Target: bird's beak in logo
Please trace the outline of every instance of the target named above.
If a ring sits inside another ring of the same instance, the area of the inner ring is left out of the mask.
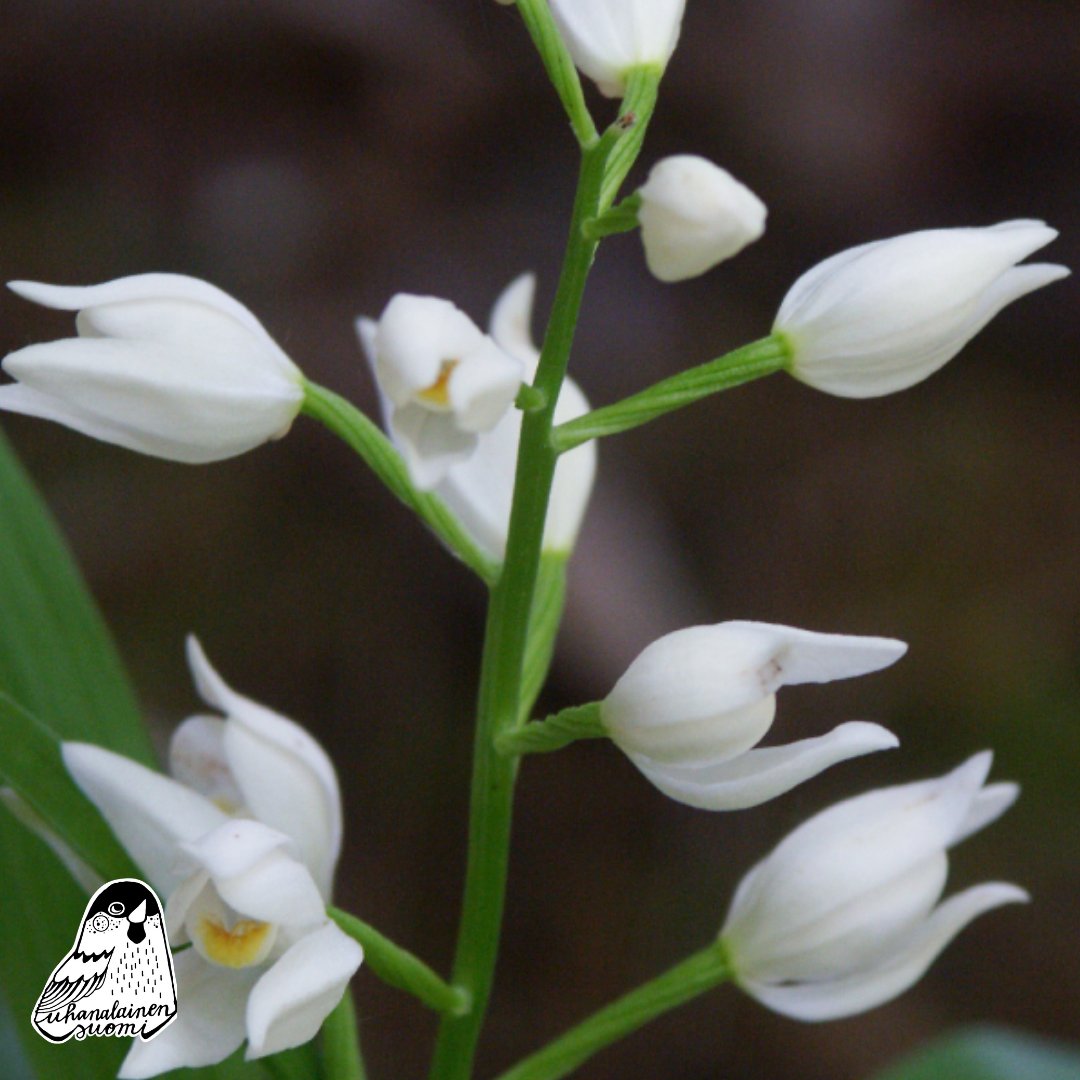
[[[144,925],[148,908],[144,899],[128,916],[129,926],[127,933],[129,940],[137,944],[142,941],[146,933]]]

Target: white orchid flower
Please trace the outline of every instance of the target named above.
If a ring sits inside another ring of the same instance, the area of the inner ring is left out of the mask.
[[[746,876],[737,889],[721,935],[739,985],[764,1005],[789,1017],[810,1022],[846,1017],[887,1002],[915,983],[949,942],[975,917],[1000,905],[1028,900],[1027,892],[1014,885],[994,882],[975,886],[938,904],[947,878],[947,849],[996,819],[1014,802],[1019,788],[1010,782],[984,786],[993,755],[984,751],[942,778],[873,791],[837,804],[804,822]]]
[[[286,434],[303,404],[302,374],[245,306],[207,282],[176,274],[143,274],[88,287],[70,287],[15,281],[9,287],[22,297],[48,307],[77,312],[77,337],[26,347],[8,355],[2,366],[18,383],[0,388],[0,409],[51,419],[92,437],[158,457],[188,463],[204,463],[232,457]]]
[[[676,155],[663,159],[653,166],[646,182],[638,191],[641,201],[638,217],[648,269],[662,282],[676,282],[697,276],[736,254],[763,234],[767,209],[757,196],[725,170],[702,157],[694,155]]]
[[[665,68],[678,41],[686,0],[551,0],[552,13],[577,67],[596,82],[601,92],[608,97],[620,97],[625,91],[627,74],[632,68],[650,65]]]
[[[424,491],[435,487],[453,465],[468,459],[474,454],[480,434],[491,431],[510,410],[522,382],[522,365],[506,353],[451,302],[433,297],[399,294],[392,298],[370,335],[371,356],[380,390],[390,405],[388,426],[407,463],[413,482]]]
[[[188,658],[201,696],[225,716],[194,716],[179,726],[170,744],[170,778],[101,747],[78,743],[63,744],[64,764],[159,894],[166,897],[165,914],[172,945],[192,944],[174,957],[180,1007],[176,1021],[150,1042],[134,1041],[119,1076],[133,1080],[177,1068],[209,1065],[225,1059],[247,1039],[247,1058],[259,1058],[313,1039],[363,959],[362,948],[326,917],[331,883],[341,844],[341,801],[334,767],[318,743],[298,725],[230,689],[210,665],[194,638],[188,640]]]
[[[837,762],[898,745],[895,735],[877,724],[855,721],[842,724],[826,735],[776,747],[753,749],[771,727],[775,713],[775,690],[786,684],[833,681],[886,668],[902,656],[907,646],[893,639],[824,634],[764,623],[735,621],[675,631],[650,644],[630,665],[600,706],[600,721],[611,738],[655,787],[673,799],[701,809],[730,810],[754,806],[784,793]]]
[[[862,245],[828,258],[798,279],[784,298],[773,328],[785,337],[792,352],[790,371],[796,378],[818,389],[841,396],[859,398],[882,395],[907,388],[939,370],[1005,306],[1032,291],[1068,275],[1067,267],[1048,264],[1016,264],[1057,237],[1057,232],[1040,221],[1014,220],[983,228],[959,228],[921,231]]]
[[[477,544],[496,559],[503,558],[509,522],[522,417],[518,409],[510,409],[492,430],[480,435],[469,459],[451,466],[433,490],[453,510]],[[589,442],[562,455],[556,467],[543,541],[544,551],[570,551],[573,546],[591,494],[596,464],[595,442]],[[522,378],[531,382],[540,356],[529,331],[536,282],[533,274],[524,274],[515,279],[498,298],[491,315],[490,338],[521,365]],[[576,383],[569,378],[565,379],[553,417],[557,424],[586,414],[591,407]],[[370,364],[376,365],[378,324],[364,317],[357,321],[358,334]],[[392,403],[383,398],[383,409],[386,426],[399,449],[406,449],[392,421]]]

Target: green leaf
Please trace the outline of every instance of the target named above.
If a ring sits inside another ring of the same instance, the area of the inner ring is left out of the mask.
[[[54,733],[0,691],[0,775],[75,852],[106,879],[140,876],[138,870],[93,805],[73,783],[63,763],[59,741]]]
[[[876,1076],[874,1080],[1004,1080],[1080,1080],[1080,1048],[1029,1034],[991,1026],[980,1026],[950,1034]]]

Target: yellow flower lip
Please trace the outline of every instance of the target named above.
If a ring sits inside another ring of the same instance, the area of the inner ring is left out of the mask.
[[[426,404],[434,406],[440,409],[448,409],[451,405],[448,386],[451,375],[461,361],[457,359],[442,360],[437,378],[431,385],[417,392],[416,398]]]
[[[273,924],[249,919],[240,919],[230,929],[215,919],[205,916],[199,919],[193,940],[199,947],[199,952],[209,961],[223,967],[241,969],[256,965],[266,958],[276,937],[276,928]]]

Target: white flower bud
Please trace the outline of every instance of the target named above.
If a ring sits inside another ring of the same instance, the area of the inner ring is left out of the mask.
[[[304,395],[302,374],[247,309],[216,287],[198,279],[172,274],[144,274],[89,287],[66,287],[27,282],[11,282],[12,291],[43,306],[79,312],[76,323],[79,337],[19,349],[4,360],[4,369],[20,382],[0,388],[0,408],[54,420],[87,435],[150,455],[188,463],[202,463],[230,458],[285,434],[301,407]]]
[[[844,723],[827,735],[779,747],[752,749],[770,729],[775,711],[775,691],[784,684],[827,681],[869,673],[893,664],[906,650],[904,643],[890,639],[823,634],[755,622],[731,622],[679,630],[652,643],[634,660],[601,705],[601,719],[611,738],[654,785],[670,797],[695,807],[717,810],[738,809],[758,804],[783,793],[841,760],[897,745],[896,737],[878,725],[861,722]]]
[[[377,324],[366,330],[376,377],[389,405],[389,427],[418,488],[432,489],[454,464],[468,459],[476,449],[479,433],[491,431],[511,408],[522,381],[522,365],[503,351],[451,302],[437,298],[400,294],[392,298]]]
[[[992,758],[985,751],[942,778],[878,790],[841,802],[809,819],[745,876],[737,890],[721,934],[738,983],[765,1006],[798,1020],[817,1021],[849,1016],[884,1003],[913,985],[953,937],[978,915],[1002,904],[1026,900],[1028,895],[1015,885],[987,882],[938,903],[947,877],[947,849],[997,818],[1014,802],[1019,788],[1008,783],[983,786]]]
[[[660,281],[673,282],[695,277],[734,255],[763,234],[767,210],[761,200],[726,171],[701,157],[693,155],[676,155],[662,160],[653,167],[646,182],[640,189],[641,204],[638,214],[647,265]]]
[[[620,97],[625,91],[627,72],[634,67],[648,65],[666,66],[678,40],[686,0],[551,0],[551,10],[575,63],[582,72],[594,80],[603,94],[609,97]]]
[[[940,368],[1001,310],[1016,299],[1070,273],[1065,266],[1017,263],[1055,238],[1058,233],[1039,221],[1015,220],[988,227],[921,231],[859,246],[825,260],[796,281],[782,303],[773,330],[784,335],[792,349],[791,374],[811,386],[840,396],[860,398],[886,394],[912,386]]]

